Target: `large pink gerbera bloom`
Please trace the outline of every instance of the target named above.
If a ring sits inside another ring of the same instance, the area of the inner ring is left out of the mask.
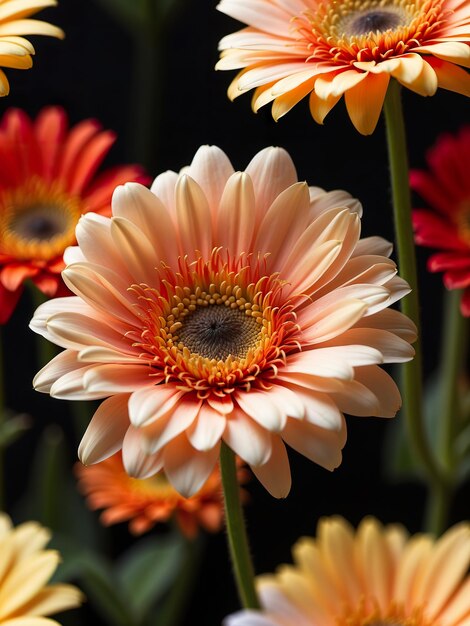
[[[178,174],[168,171],[157,178],[150,191],[139,184],[128,184],[115,190],[112,219],[90,214],[81,219],[76,230],[79,247],[69,250],[63,278],[76,297],[52,300],[38,308],[30,327],[66,349],[36,375],[35,388],[58,398],[78,400],[107,398],[96,411],[80,445],[79,454],[84,463],[96,463],[123,448],[123,460],[128,473],[139,478],[152,475],[163,467],[168,479],[186,497],[196,492],[210,475],[218,456],[221,440],[251,466],[256,476],[275,497],[287,496],[291,481],[285,443],[330,471],[339,465],[346,434],[343,412],[360,416],[394,416],[401,403],[396,385],[379,364],[412,359],[415,328],[404,315],[387,307],[409,291],[408,285],[396,275],[396,265],[387,258],[392,246],[378,237],[359,240],[361,204],[344,191],[327,192],[298,181],[294,166],[285,150],[270,147],[257,154],[244,172],[235,172],[226,155],[216,147],[201,147],[189,168]]]
[[[148,180],[140,166],[130,165],[115,167],[95,176],[100,165],[116,139],[115,132],[103,131],[98,121],[92,119],[84,120],[69,130],[66,112],[61,107],[47,107],[42,110],[33,122],[23,110],[11,109],[6,112],[0,124],[0,325],[8,321],[22,292],[24,281],[29,278],[46,295],[51,297],[65,290],[60,274],[65,265],[63,255],[65,248],[75,243],[75,227],[81,215],[90,212],[109,215],[111,211],[111,197],[116,185],[129,181],[144,182]]]
[[[357,130],[364,134],[372,134],[378,121],[390,79],[394,78],[403,86],[423,96],[432,96],[439,87],[470,96],[470,76],[463,67],[470,67],[470,6],[468,0],[309,0],[221,0],[217,9],[246,24],[246,28],[223,38],[220,43],[222,54],[216,69],[230,70],[241,69],[229,88],[229,98],[234,98],[254,88],[253,110],[272,102],[272,113],[275,120],[284,115],[308,94],[311,114],[317,123],[323,123],[326,116],[343,96],[349,116]]]

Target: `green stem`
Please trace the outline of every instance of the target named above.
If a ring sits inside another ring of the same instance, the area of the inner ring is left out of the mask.
[[[433,533],[437,537],[441,535],[447,526],[449,512],[449,508],[453,493],[453,488],[450,484],[442,483],[436,483],[430,486],[427,502],[427,507],[424,526],[427,531]]]
[[[239,594],[243,607],[255,609],[260,607],[254,583],[254,570],[249,550],[248,541],[240,499],[240,493],[234,452],[223,442],[220,454],[220,464],[225,506],[226,523],[230,553]]]
[[[468,334],[468,320],[461,314],[460,305],[462,294],[461,290],[453,290],[446,293],[445,315],[443,327],[444,329],[441,355],[441,418],[440,422],[441,426],[439,441],[441,445],[440,456],[451,479],[455,468],[455,458],[453,446],[455,439],[457,427],[461,420],[458,389],[459,378],[465,362]]]
[[[449,515],[449,511],[455,487],[455,451],[454,446],[457,428],[461,419],[458,389],[459,377],[463,368],[466,355],[468,325],[460,310],[460,304],[462,292],[457,289],[446,293],[441,354],[440,387],[439,426],[438,438],[439,446],[439,457],[446,473],[447,481],[443,483],[431,485],[426,520],[426,528],[437,535],[441,534],[447,526]]]
[[[443,482],[444,478],[431,449],[425,429],[423,411],[422,358],[421,354],[418,285],[414,242],[411,215],[411,201],[405,129],[399,84],[392,78],[386,96],[384,106],[394,214],[398,261],[401,276],[409,283],[412,292],[401,301],[403,313],[412,319],[418,330],[418,339],[415,344],[416,355],[413,360],[403,365],[402,387],[403,391],[403,407],[410,442],[431,483],[436,485]]]

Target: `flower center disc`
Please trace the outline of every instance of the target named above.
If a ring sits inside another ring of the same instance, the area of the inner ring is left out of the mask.
[[[224,361],[230,356],[239,359],[245,358],[249,349],[255,346],[261,329],[255,318],[248,315],[243,311],[219,305],[210,305],[205,307],[199,307],[184,319],[182,326],[178,331],[178,339],[190,352],[211,360]]]
[[[24,259],[46,261],[62,255],[66,247],[75,243],[75,227],[81,215],[81,207],[77,197],[72,197],[53,185],[47,186],[42,180],[33,180],[28,182],[23,186],[13,190],[5,190],[0,196],[0,251],[18,259]]]
[[[384,32],[388,30],[392,30],[403,25],[403,20],[398,12],[384,8],[380,8],[358,12],[354,12],[346,17],[342,26],[345,35],[350,36],[356,36],[365,35],[369,33]]]

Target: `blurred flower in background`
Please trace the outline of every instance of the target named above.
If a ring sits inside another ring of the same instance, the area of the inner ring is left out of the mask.
[[[78,247],[70,250],[62,277],[77,297],[56,299],[39,307],[30,327],[66,350],[44,367],[35,378],[35,388],[58,398],[77,400],[106,398],[96,412],[80,444],[79,456],[86,465],[99,462],[123,448],[124,466],[133,477],[147,477],[163,468],[169,481],[187,498],[197,492],[209,477],[217,461],[222,440],[251,468],[274,497],[286,497],[292,484],[285,443],[330,471],[339,466],[347,432],[343,412],[361,416],[394,417],[402,402],[396,384],[379,365],[413,358],[414,324],[400,313],[386,308],[410,291],[406,282],[396,276],[396,264],[388,258],[392,245],[377,236],[360,240],[360,203],[344,191],[327,192],[298,181],[291,157],[281,148],[267,148],[255,155],[245,172],[235,172],[224,151],[204,145],[180,175],[169,171],[156,178],[151,191],[135,183],[115,190],[111,220],[89,213],[77,225]]]
[[[157,522],[168,522],[173,516],[182,532],[188,537],[195,537],[200,527],[209,532],[218,532],[221,528],[223,520],[223,500],[219,468],[216,468],[198,493],[187,499],[181,496],[172,486],[161,471],[148,479],[135,479],[128,476],[123,465],[121,452],[96,465],[86,466],[76,463],[75,472],[78,479],[79,490],[86,496],[88,504],[92,509],[105,509],[99,518],[104,525],[110,525],[129,520],[129,529],[135,536],[149,531]],[[240,469],[238,473],[239,482],[246,482],[247,471]]]
[[[76,242],[75,227],[81,215],[90,211],[109,216],[111,198],[114,188],[127,181],[148,182],[141,166],[129,165],[112,168],[95,177],[96,172],[117,137],[112,131],[103,131],[97,120],[84,120],[69,130],[66,111],[59,107],[46,107],[33,122],[21,109],[9,109],[3,117],[0,126],[0,161],[2,165],[0,172],[0,324],[8,321],[21,294],[24,281],[29,278],[47,297],[66,293],[60,274],[65,265],[63,258],[65,249]]]
[[[46,585],[58,566],[60,558],[56,551],[43,549],[50,539],[50,532],[35,522],[26,522],[13,529],[10,518],[6,515],[0,512],[0,624],[7,626],[53,626],[59,624],[54,620],[42,617],[80,606],[83,599],[81,592],[74,586],[67,584]]]
[[[470,179],[469,174],[470,152],[470,127],[464,127],[455,135],[446,134],[441,136],[427,154],[428,171],[422,170],[411,170],[410,175],[411,186],[433,210],[417,209],[413,211],[413,222],[415,230],[415,240],[417,244],[438,249],[428,260],[428,269],[432,272],[444,272],[443,280],[447,289],[464,289],[461,305],[462,315],[470,317]]]
[[[383,526],[373,518],[363,519],[356,533],[345,519],[334,517],[320,519],[316,539],[302,538],[294,545],[293,552],[295,564],[281,566],[275,575],[259,577],[258,587],[263,611],[244,611],[229,617],[224,626],[381,626],[387,624],[391,626],[466,626],[470,619],[470,576],[466,576],[470,560],[470,524],[462,523],[453,527],[436,541],[431,535],[421,534],[410,537],[400,525]]]
[[[56,0],[0,0],[0,67],[19,69],[29,69],[32,65],[33,45],[22,35],[44,35],[63,38],[64,34],[61,29],[46,22],[28,18],[44,8],[57,5]],[[8,80],[4,72],[0,69],[0,96],[6,96],[9,92],[9,85]]]
[[[470,75],[458,66],[468,67],[470,62],[470,48],[467,43],[470,30],[470,8],[467,0],[415,0],[405,5],[399,0],[353,0],[325,2],[318,0],[222,0],[217,8],[228,15],[247,24],[247,28],[223,38],[220,43],[222,57],[216,67],[225,70],[245,68],[236,77],[228,90],[231,99],[254,88],[253,107],[254,111],[273,101],[272,116],[278,120],[308,94],[311,114],[317,123],[321,122],[344,94],[348,113],[356,129],[365,135],[374,131],[381,111],[390,78],[394,78],[405,87],[423,96],[433,95],[439,87],[470,96]]]

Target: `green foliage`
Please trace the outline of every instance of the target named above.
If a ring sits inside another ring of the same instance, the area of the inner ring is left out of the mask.
[[[174,583],[181,570],[184,554],[184,539],[175,533],[167,536],[151,537],[142,540],[132,547],[114,564],[108,559],[94,551],[88,550],[64,535],[57,534],[54,538],[52,546],[61,551],[63,562],[54,579],[56,581],[76,580],[85,593],[89,601],[105,621],[112,626],[143,626],[165,594]]]

